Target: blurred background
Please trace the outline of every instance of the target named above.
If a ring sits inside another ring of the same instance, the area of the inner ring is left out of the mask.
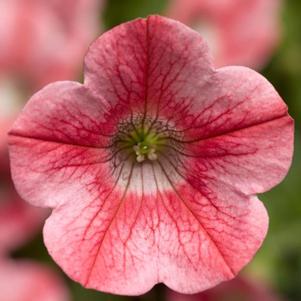
[[[301,135],[300,131],[301,107],[301,0],[217,0],[61,0],[0,0],[0,301],[49,301],[142,300],[194,301],[198,300],[217,301],[265,301],[282,300],[301,301]],[[43,223],[49,211],[30,207],[17,196],[10,179],[6,140],[6,134],[14,119],[31,95],[47,83],[58,80],[81,80],[83,58],[89,44],[101,33],[123,22],[150,14],[160,14],[180,20],[199,32],[206,38],[211,49],[214,63],[217,67],[231,64],[249,66],[264,75],[275,87],[287,104],[296,124],[294,161],[287,178],[273,190],[260,196],[268,210],[270,218],[270,228],[266,239],[252,262],[245,268],[237,279],[201,294],[193,296],[177,295],[160,284],[147,294],[139,297],[129,297],[115,296],[85,289],[65,276],[49,256],[43,244],[42,233]]]

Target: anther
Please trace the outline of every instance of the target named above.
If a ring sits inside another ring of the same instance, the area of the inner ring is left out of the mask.
[[[155,148],[151,148],[153,149],[150,149],[149,153],[147,155],[148,159],[152,161],[157,160],[158,157],[157,156]]]

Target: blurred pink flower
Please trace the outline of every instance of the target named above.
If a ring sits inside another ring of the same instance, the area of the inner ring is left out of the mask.
[[[20,198],[15,191],[10,182],[10,178],[5,179],[1,173],[0,180],[0,257],[19,247],[34,236],[41,227],[42,224],[46,217],[47,211],[31,206],[20,199]]]
[[[70,300],[68,291],[60,277],[46,266],[28,261],[14,261],[4,260],[0,258],[0,301],[66,301]]]
[[[7,144],[7,133],[6,129],[8,130],[12,122],[5,120],[0,118],[0,176],[1,178],[1,174],[6,170],[8,170],[9,162],[8,163]],[[0,184],[1,186],[1,181]]]
[[[36,88],[41,86],[54,80],[58,80],[77,77],[77,73],[82,66],[81,60],[88,46],[96,36],[100,30],[99,19],[103,0],[0,0],[0,73],[11,74],[12,77],[19,77]]]
[[[207,46],[199,34],[178,22],[157,15],[123,24],[104,34],[92,44],[85,58],[85,84],[68,81],[50,84],[32,97],[13,126],[9,136],[12,173],[17,188],[21,196],[33,204],[54,208],[44,227],[44,239],[49,252],[68,275],[85,286],[112,293],[135,295],[144,293],[158,282],[163,282],[171,288],[184,293],[198,292],[234,277],[243,266],[248,263],[260,246],[266,234],[268,219],[265,208],[255,195],[270,189],[283,179],[291,163],[293,147],[293,121],[289,116],[285,104],[270,83],[256,72],[243,67],[212,68]]]
[[[257,280],[250,279],[245,277],[240,276],[230,281],[225,282],[212,289],[206,291],[198,294],[192,295],[183,295],[170,290],[168,292],[167,297],[167,301],[280,301],[280,298],[273,292]]]
[[[221,0],[217,1],[211,0],[169,0],[168,16],[187,24],[197,30],[207,39],[214,57],[215,66],[236,65],[242,65],[257,68],[262,67],[270,58],[274,50],[278,43],[280,34],[280,0]]]
[[[8,158],[7,133],[13,122],[19,109],[20,104],[14,101],[17,99],[12,95],[17,91],[13,91],[10,87],[4,87],[0,82],[0,97],[1,101],[0,106],[0,256],[6,255],[11,251],[20,246],[35,235],[38,230],[41,229],[42,224],[45,219],[47,214],[47,210],[33,207],[19,198],[13,186],[10,175]]]
[[[0,75],[0,175],[9,171],[8,155],[7,138],[7,133],[11,126],[14,120],[21,109],[22,105],[22,100],[21,102],[22,97],[19,90],[14,86],[12,81],[7,79]]]

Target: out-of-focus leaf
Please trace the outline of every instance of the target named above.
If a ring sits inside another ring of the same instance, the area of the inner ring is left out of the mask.
[[[151,14],[158,14],[162,13],[166,5],[166,0],[150,0],[152,1],[146,0],[108,0],[105,10],[104,21],[106,27],[110,28],[124,22],[140,17],[145,17]]]
[[[297,121],[301,122],[301,87],[300,83],[301,75],[301,36],[300,32],[301,24],[301,19],[300,15],[301,11],[301,2],[298,0],[290,0],[288,1],[284,1],[283,20],[283,40],[278,50],[273,59],[264,71],[263,73],[274,85],[289,105],[290,111],[293,116]]]
[[[289,297],[289,300],[301,300],[301,242],[300,238],[301,228],[301,200],[300,202],[301,190],[300,180],[301,178],[301,135],[300,131],[296,131],[295,152],[292,167],[286,179],[277,187],[271,191],[266,193],[260,197],[264,202],[267,207],[270,218],[270,228],[266,240],[249,268],[255,270],[255,272],[264,274],[284,296]]]

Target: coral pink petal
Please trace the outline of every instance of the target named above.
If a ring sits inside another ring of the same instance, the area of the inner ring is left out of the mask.
[[[158,110],[158,103],[165,107],[168,102],[172,103],[183,101],[184,98],[196,98],[202,87],[212,72],[208,49],[201,36],[179,22],[156,16],[152,16],[146,19],[141,19],[118,26],[104,34],[92,44],[85,59],[85,85],[96,94],[106,99],[110,106],[123,106],[125,111],[129,105],[142,111],[146,110],[150,113]]]
[[[194,103],[199,105],[194,107],[195,115],[182,118],[182,130],[186,136],[186,148],[183,152],[189,157],[189,168],[183,167],[185,174],[194,175],[195,180],[191,179],[199,187],[209,182],[215,187],[219,187],[219,182],[224,183],[246,194],[254,194],[269,190],[283,179],[287,172],[292,160],[294,133],[293,129],[294,123],[287,111],[287,107],[273,87],[262,77],[252,70],[241,67],[226,67],[217,70],[208,82],[205,90]]]
[[[22,197],[36,205],[54,207],[53,213],[47,220],[44,230],[45,243],[51,255],[72,278],[89,287],[112,293],[133,295],[147,292],[156,282],[163,282],[174,290],[185,293],[194,293],[211,287],[224,280],[233,278],[252,257],[261,245],[267,230],[268,218],[264,206],[253,194],[269,189],[283,178],[291,162],[293,125],[285,105],[272,86],[258,74],[246,68],[231,67],[215,70],[211,67],[206,44],[198,34],[177,22],[156,16],[144,20],[140,19],[117,27],[105,34],[92,45],[86,58],[86,76],[84,85],[68,82],[51,84],[33,96],[14,125],[9,137],[12,172],[16,186]],[[159,152],[157,160],[141,164],[136,162],[133,148],[124,153],[118,146],[124,130],[133,140],[135,125],[149,118],[160,131],[169,134],[165,151]]]
[[[12,165],[12,173],[16,180],[16,187],[21,195],[35,205],[42,206],[53,206],[67,202],[69,197],[82,199],[81,190],[85,183],[98,174],[102,174],[102,163],[108,162],[111,155],[107,152],[108,147],[103,145],[108,142],[108,136],[102,134],[101,126],[104,116],[104,106],[101,99],[96,100],[90,97],[87,89],[79,83],[71,82],[58,82],[44,88],[31,99],[23,111],[20,117],[15,123],[10,136],[10,141],[14,145],[14,149],[10,154],[11,161],[17,163]],[[27,176],[30,171],[30,180]]]
[[[85,198],[90,203],[74,200],[72,207],[64,206],[56,208],[44,227],[45,242],[50,253],[70,276],[86,286],[108,292],[133,295],[141,294],[148,290],[157,282],[163,282],[171,288],[184,293],[194,293],[208,288],[223,280],[232,278],[237,272],[253,255],[260,245],[266,233],[268,219],[263,204],[254,197],[248,198],[226,192],[227,199],[223,198],[221,192],[213,201],[185,184],[177,185],[178,179],[171,178],[164,173],[161,166],[156,166],[151,174],[147,168],[141,172],[139,168],[134,169],[128,184],[124,188],[113,187],[104,192],[95,187]],[[158,185],[157,190],[150,194],[151,185]]]
[[[0,290],[1,292],[0,301],[66,301],[70,300],[68,291],[63,282],[53,271],[46,267],[29,261],[20,261],[15,262],[2,259],[0,261]]]

